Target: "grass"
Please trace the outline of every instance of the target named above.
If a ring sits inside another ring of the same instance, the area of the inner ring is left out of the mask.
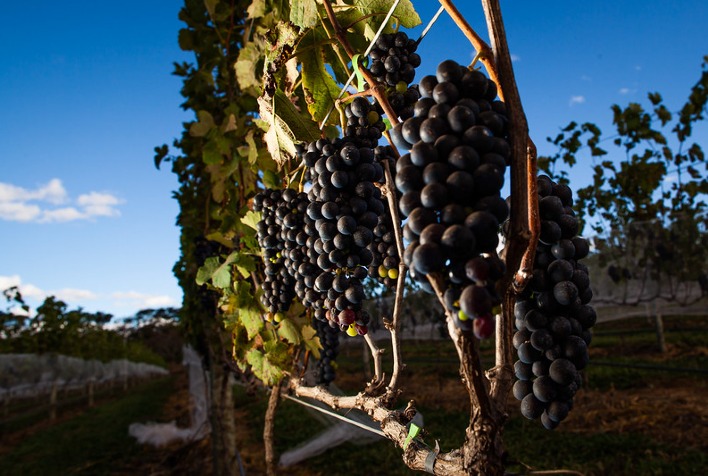
[[[142,449],[128,433],[128,427],[131,423],[159,419],[163,405],[173,390],[170,379],[160,379],[135,388],[126,396],[91,409],[79,416],[30,435],[8,454],[0,456],[0,474],[6,476],[97,475],[110,475],[116,463],[139,455]]]
[[[529,421],[519,414],[517,401],[510,404],[510,418],[505,428],[504,442],[509,453],[509,471],[564,469],[579,471],[589,476],[618,475],[702,475],[708,462],[708,456],[699,442],[685,446],[655,439],[636,427],[626,430],[609,429],[580,413],[580,408],[569,417],[568,424],[554,431],[545,431],[537,421]],[[677,380],[677,373],[669,369],[680,367],[705,370],[708,366],[703,354],[692,355],[692,350],[705,348],[708,337],[708,329],[705,318],[685,317],[665,321],[667,342],[675,352],[662,356],[656,351],[656,338],[647,319],[597,324],[595,339],[590,347],[594,359],[632,364],[646,364],[668,367],[663,371],[592,365],[586,371],[589,390],[607,395],[607,390],[640,392],[672,386]],[[292,474],[324,475],[417,475],[401,463],[401,452],[386,439],[363,446],[348,442],[299,464]],[[405,383],[409,395],[417,398],[420,391],[435,392],[438,388],[424,388],[426,383],[416,382],[416,375],[433,375],[440,381],[452,381],[458,379],[455,350],[449,342],[441,341],[403,342],[405,356],[414,351],[414,356],[406,360]],[[425,419],[426,441],[432,446],[437,439],[443,452],[458,447],[464,438],[464,430],[468,423],[467,408],[463,400],[462,405],[436,404],[434,398],[420,402],[417,406]],[[326,428],[295,403],[285,401],[279,409],[276,420],[276,451],[280,453],[297,446]],[[359,390],[354,383],[363,381],[363,365],[360,346],[343,346],[339,357],[338,384],[348,392]],[[242,394],[236,404],[247,412],[249,420],[261,422],[249,444],[258,445],[262,427],[262,417],[265,407],[265,397],[247,399]],[[678,374],[685,385],[700,387],[705,374],[686,372]],[[486,342],[480,349],[483,361],[491,361],[491,347]],[[439,387],[438,400],[443,401],[449,387]],[[384,354],[384,368],[388,368],[389,358]],[[570,424],[574,416],[580,423]]]
[[[682,391],[697,394],[706,389],[705,374],[590,365],[586,370],[588,385],[579,395],[578,404],[567,420],[555,431],[545,431],[537,421],[530,421],[520,416],[517,401],[510,402],[510,418],[505,427],[504,442],[509,454],[509,471],[564,469],[579,471],[589,476],[619,475],[700,475],[708,464],[705,442],[697,441],[698,436],[687,430],[684,444],[660,433],[681,430],[686,423],[653,414],[684,403],[657,393],[678,385]],[[120,473],[125,467],[149,458],[148,450],[137,445],[127,433],[129,423],[159,419],[164,402],[174,390],[164,379],[135,389],[129,395],[97,407],[73,419],[48,428],[29,437],[8,454],[0,457],[0,475],[21,476],[143,474],[139,472]],[[414,397],[425,422],[426,442],[431,445],[438,441],[443,452],[460,446],[468,420],[467,400],[459,380],[455,350],[448,341],[404,341],[403,354],[411,356],[401,377],[406,397]],[[679,318],[665,321],[670,352],[662,357],[657,353],[655,337],[646,319],[598,324],[591,350],[594,360],[706,369],[707,326],[704,318]],[[308,476],[369,475],[406,476],[415,474],[401,462],[401,451],[386,439],[363,445],[347,442],[281,472],[286,475]],[[251,394],[236,386],[235,397],[239,429],[237,445],[249,475],[264,474],[262,434],[267,397],[261,393]],[[323,431],[329,424],[291,400],[283,400],[276,415],[276,453],[281,454],[300,445]],[[365,379],[360,345],[341,347],[337,383],[347,393],[356,392]],[[611,402],[615,395],[619,399],[616,406],[582,406],[602,397]],[[491,362],[491,343],[483,343],[480,350],[483,360]],[[657,410],[648,395],[655,396],[664,406]],[[619,418],[627,419],[626,426],[607,424]],[[635,416],[646,417],[646,425],[631,420]],[[383,368],[390,368],[389,356],[385,355]],[[683,418],[696,420],[684,411]]]

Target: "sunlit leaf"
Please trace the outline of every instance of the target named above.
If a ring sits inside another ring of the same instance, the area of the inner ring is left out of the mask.
[[[318,20],[317,7],[317,2],[314,0],[291,0],[290,22],[303,29],[310,28],[316,25]]]
[[[296,326],[290,319],[284,318],[278,325],[278,335],[285,340],[290,343],[296,345],[300,343],[300,334]]]

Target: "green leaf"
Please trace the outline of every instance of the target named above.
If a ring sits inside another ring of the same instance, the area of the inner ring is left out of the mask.
[[[340,92],[340,88],[327,71],[324,64],[322,49],[323,45],[329,41],[324,33],[319,29],[312,29],[305,35],[299,45],[298,57],[302,65],[302,82],[309,111],[315,121],[320,122],[324,119]]]
[[[254,338],[264,327],[264,323],[259,310],[249,307],[238,309],[239,317],[240,320],[246,329],[248,338],[249,340]]]
[[[179,30],[178,37],[178,43],[181,49],[185,51],[192,51],[194,48],[194,33],[192,30],[185,28]]]
[[[250,364],[255,375],[266,384],[270,386],[277,384],[282,379],[283,375],[282,370],[271,363],[265,354],[258,350],[252,348],[246,355],[246,361]]]
[[[206,136],[211,129],[215,127],[215,123],[213,117],[209,112],[204,110],[199,110],[197,114],[198,121],[193,123],[190,127],[189,132],[191,136],[196,137],[202,137]]]
[[[265,186],[272,189],[276,189],[281,187],[281,181],[279,176],[272,171],[268,170],[263,173],[263,182]]]
[[[354,0],[352,4],[361,14],[362,16],[379,14],[382,17],[377,21],[371,22],[367,22],[374,31],[378,28],[383,17],[390,9],[395,0]],[[421,24],[421,20],[414,8],[411,0],[401,0],[393,13],[393,17],[398,19],[399,24],[406,28],[413,28]]]
[[[262,67],[259,72],[258,64],[261,59],[261,53],[255,43],[247,43],[240,51],[234,67],[237,81],[242,91],[246,91],[252,89],[257,92],[256,96],[260,95]]]
[[[245,279],[250,276],[251,272],[255,271],[256,267],[256,262],[253,256],[242,253],[238,253],[236,259],[234,260],[234,264],[241,275]]]
[[[223,156],[218,144],[216,141],[208,141],[204,146],[202,150],[202,159],[205,164],[210,165],[220,164],[222,162]]]
[[[320,350],[322,347],[319,338],[315,329],[308,325],[302,326],[301,333],[302,339],[306,349],[312,352],[313,356],[317,359],[321,358],[320,357]]]
[[[299,344],[301,339],[300,334],[296,326],[290,319],[284,318],[278,325],[278,335],[285,340],[290,343],[295,345]]]
[[[274,111],[277,116],[287,123],[295,137],[301,141],[312,142],[318,140],[321,136],[320,130],[316,122],[313,121],[309,115],[306,116],[299,112],[287,96],[281,90],[277,90],[274,96]]]
[[[318,17],[317,10],[317,4],[315,0],[291,0],[290,22],[303,29],[311,28],[317,24]]]
[[[250,210],[241,218],[241,223],[257,231],[257,226],[258,222],[260,222],[262,218],[262,213]]]
[[[204,3],[210,16],[214,17],[216,5],[219,3],[219,0],[204,0]]]
[[[266,0],[252,0],[249,6],[246,11],[247,11],[247,19],[253,19],[262,17],[265,15],[266,7]]]
[[[222,264],[218,257],[213,257],[207,258],[204,264],[197,272],[196,281],[198,285],[202,285],[209,281],[217,288],[225,289],[230,287],[231,283],[231,269],[233,264],[245,279],[246,279],[255,268],[255,261],[253,257],[235,250],[226,259]]]
[[[199,286],[211,281],[216,288],[226,288],[230,286],[231,279],[230,266],[232,260],[233,260],[232,256],[237,253],[232,253],[225,262],[221,263],[219,257],[210,257],[206,259],[204,265],[197,270],[196,281]]]

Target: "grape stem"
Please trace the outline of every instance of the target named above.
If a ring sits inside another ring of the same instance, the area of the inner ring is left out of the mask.
[[[382,363],[382,355],[384,351],[381,349],[379,349],[369,333],[367,333],[364,338],[370,349],[372,357],[374,361],[374,376],[372,380],[372,383],[374,386],[378,384],[383,380],[382,369],[381,367]]]
[[[389,102],[385,92],[385,87],[377,82],[365,67],[360,67],[359,69],[367,83],[371,86],[371,90],[375,98],[384,111],[384,112],[393,126],[399,123],[398,116],[394,111]],[[334,29],[335,36],[345,50],[350,59],[354,57],[356,53],[351,46],[346,37],[345,31],[341,26],[336,18],[331,4],[329,0],[322,0],[328,17]]]
[[[506,37],[499,0],[481,0],[491,41],[493,56],[490,60],[485,58],[481,60],[491,62],[498,78],[499,90],[503,93],[510,120],[509,134],[511,145],[511,175],[510,179],[512,200],[510,216],[509,240],[503,252],[507,268],[507,272],[499,284],[503,293],[502,312],[501,318],[497,320],[496,365],[489,374],[492,383],[491,396],[500,411],[504,408],[513,382],[513,352],[512,341],[514,329],[514,305],[518,292],[524,288],[531,275],[540,226],[539,221],[536,182],[536,148],[529,136],[528,125],[516,83]]]

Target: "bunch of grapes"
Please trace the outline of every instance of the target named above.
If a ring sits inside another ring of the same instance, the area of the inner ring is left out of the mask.
[[[507,218],[508,206],[500,194],[510,153],[510,147],[507,140],[507,119],[503,102],[496,101],[497,86],[480,72],[467,69],[450,59],[439,64],[435,76],[425,76],[418,85],[423,97],[414,105],[414,116],[397,125],[392,131],[392,137],[398,148],[410,150],[396,162],[395,184],[400,193],[399,210],[407,220],[403,230],[407,245],[403,258],[413,278],[430,292],[427,274],[438,273],[445,279],[445,301],[449,310],[456,313],[458,326],[465,330],[474,329],[479,337],[489,336],[493,329],[492,308],[500,302],[494,283],[504,274],[504,265],[496,254],[499,224]]]
[[[303,157],[307,170],[307,176],[312,185],[307,195],[310,201],[307,212],[314,224],[305,229],[312,240],[312,257],[316,256],[316,269],[312,270],[314,278],[313,296],[318,295],[318,300],[305,299],[305,304],[324,311],[326,318],[351,334],[363,334],[367,333],[368,314],[362,311],[364,296],[363,280],[368,276],[368,267],[374,262],[374,229],[381,224],[380,217],[385,217],[386,208],[379,188],[374,184],[383,181],[384,174],[382,166],[375,161],[374,149],[361,145],[355,137],[331,140],[321,139],[308,145]]]
[[[515,364],[515,372],[518,379],[513,388],[514,397],[521,401],[521,413],[529,419],[540,418],[544,428],[553,429],[566,417],[573,404],[573,397],[582,383],[580,372],[588,363],[588,347],[592,337],[590,329],[596,322],[596,313],[589,303],[592,297],[587,267],[579,261],[589,254],[589,243],[578,235],[578,221],[571,207],[573,202],[572,191],[567,185],[554,183],[548,176],[541,176],[537,179],[541,225],[541,233],[534,264],[533,278],[515,304],[516,331],[513,341],[519,359]]]
[[[367,98],[363,97],[356,97],[352,102],[345,107],[345,114],[347,118],[346,137],[356,140],[357,145],[375,148],[383,132],[387,129],[381,117],[382,111],[378,103],[371,104]]]
[[[262,284],[263,293],[261,297],[261,302],[269,311],[271,318],[278,315],[277,320],[288,310],[295,295],[295,279],[289,274],[284,262],[283,254],[288,231],[283,226],[283,218],[288,215],[287,203],[283,196],[290,197],[292,190],[283,191],[267,189],[254,196],[254,210],[262,212],[262,218],[257,225],[257,237],[259,245],[263,251],[263,258],[265,266],[265,278]]]
[[[409,86],[415,78],[415,70],[421,63],[421,58],[416,52],[417,42],[409,38],[405,32],[400,31],[396,33],[384,34],[379,36],[369,56],[371,60],[369,70],[378,82],[391,88],[387,94],[389,102],[394,110],[403,120],[413,115],[412,107],[420,96],[416,87]]]
[[[336,374],[334,366],[338,354],[339,344],[339,337],[340,333],[338,329],[328,325],[327,321],[315,319],[314,326],[322,346],[321,355],[316,365],[316,378],[317,384],[322,384],[327,385],[335,379]]]

